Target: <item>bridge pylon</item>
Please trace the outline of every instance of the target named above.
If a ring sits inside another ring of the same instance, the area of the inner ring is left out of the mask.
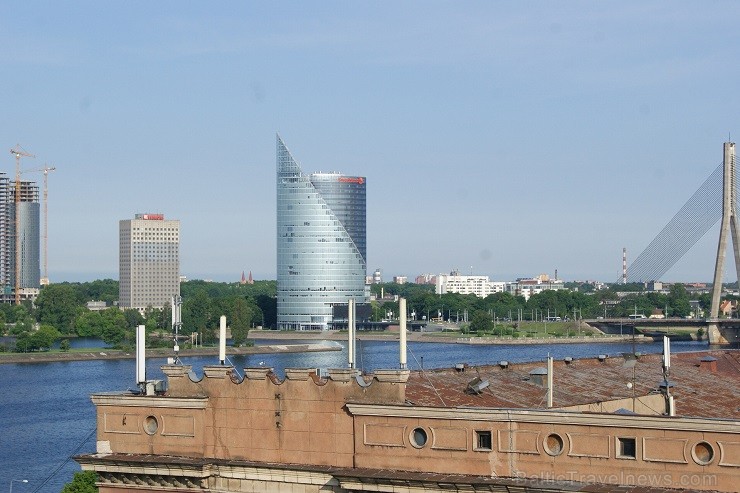
[[[740,226],[738,222],[737,211],[736,165],[735,156],[735,142],[724,142],[723,172],[723,202],[721,226],[715,268],[710,313],[710,319],[719,319],[719,309],[722,291],[722,277],[727,247],[728,235],[731,236],[738,282],[740,283],[740,244],[739,240]],[[708,337],[710,344],[720,344],[729,342],[722,335],[719,329],[719,325],[710,323],[708,327]]]

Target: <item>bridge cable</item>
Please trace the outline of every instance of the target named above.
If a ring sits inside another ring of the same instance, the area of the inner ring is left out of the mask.
[[[637,281],[658,280],[684,256],[717,222],[722,216],[722,191],[723,167],[721,163],[711,174],[646,248],[640,254],[628,268],[628,280]]]

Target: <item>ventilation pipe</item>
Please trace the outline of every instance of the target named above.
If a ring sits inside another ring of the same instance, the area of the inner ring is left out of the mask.
[[[226,316],[222,315],[220,318],[219,337],[219,361],[221,365],[225,365],[226,356],[225,352],[226,348]]]
[[[399,363],[402,370],[407,368],[407,340],[406,299],[404,298],[399,298],[399,321],[400,343],[400,358]]]
[[[355,327],[354,314],[354,300],[349,298],[348,305],[348,367],[352,370],[355,366],[355,347],[354,349],[355,342],[354,325]]]
[[[553,405],[553,357],[548,355],[547,362],[547,407],[552,409]]]
[[[145,350],[146,340],[145,325],[138,325],[136,331],[136,382],[138,386],[146,386],[146,371]]]

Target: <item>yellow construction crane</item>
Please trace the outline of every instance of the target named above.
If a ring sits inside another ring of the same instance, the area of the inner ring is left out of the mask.
[[[55,171],[56,167],[51,167],[44,165],[46,167],[26,170],[22,170],[21,173],[43,172],[44,177],[43,200],[44,204],[43,217],[44,224],[43,239],[43,256],[44,260],[43,265],[43,276],[40,281],[41,286],[49,284],[48,271],[48,176],[49,172]]]
[[[29,153],[18,144],[9,151],[15,156],[16,160],[15,191],[15,208],[14,212],[15,220],[15,256],[14,277],[15,282],[14,288],[15,304],[20,305],[20,272],[21,256],[20,233],[19,207],[21,196],[21,186],[20,177],[21,173],[20,166],[20,161],[21,157],[26,157],[35,158],[35,155]]]

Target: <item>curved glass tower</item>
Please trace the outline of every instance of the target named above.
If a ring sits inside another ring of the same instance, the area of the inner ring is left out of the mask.
[[[365,287],[366,263],[366,179],[362,177],[351,177],[336,173],[304,174],[293,158],[280,137],[277,136],[277,321],[279,329],[312,330],[327,330],[332,320],[332,306],[347,303],[350,298],[359,303],[366,302]]]

